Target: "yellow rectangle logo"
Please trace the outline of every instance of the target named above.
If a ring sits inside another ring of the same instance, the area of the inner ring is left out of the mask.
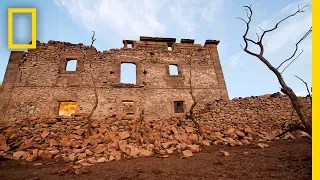
[[[8,8],[8,48],[11,49],[35,49],[36,47],[36,8]],[[30,44],[13,44],[13,13],[31,13],[31,19],[32,23],[31,30],[32,33],[31,34],[32,43]]]

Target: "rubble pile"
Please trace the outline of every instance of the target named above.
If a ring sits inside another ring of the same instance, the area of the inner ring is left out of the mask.
[[[239,146],[252,144],[256,144],[267,141],[276,140],[276,134],[287,129],[290,124],[295,124],[298,118],[291,116],[290,112],[285,114],[281,111],[288,107],[274,108],[269,117],[261,117],[262,113],[269,112],[269,108],[261,108],[261,102],[278,101],[283,97],[256,97],[248,99],[215,102],[215,104],[208,105],[206,109],[198,114],[197,118],[204,133],[201,137],[198,130],[191,120],[180,118],[165,119],[154,121],[139,119],[125,119],[121,113],[101,121],[92,121],[91,136],[88,130],[88,120],[82,116],[75,116],[74,118],[58,119],[40,119],[36,116],[21,120],[17,120],[11,125],[4,128],[0,129],[0,156],[12,159],[20,159],[31,162],[40,159],[53,159],[57,161],[71,162],[78,166],[89,166],[95,163],[106,162],[123,159],[134,158],[157,155],[165,157],[169,154],[176,153],[180,153],[182,157],[191,157],[193,153],[198,152],[205,146],[216,145],[222,145]],[[283,138],[295,138],[308,135],[300,130],[293,133],[287,133]],[[272,113],[281,117],[275,118]],[[260,105],[255,103],[260,101]],[[267,146],[259,144],[264,147],[268,147]]]

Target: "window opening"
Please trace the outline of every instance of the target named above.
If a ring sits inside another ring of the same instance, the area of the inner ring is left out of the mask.
[[[178,75],[178,65],[176,64],[169,64],[169,74],[172,75]]]
[[[136,64],[134,63],[121,63],[121,70],[120,79],[120,83],[131,84],[136,84]]]
[[[174,101],[174,112],[177,113],[184,113],[184,101]]]

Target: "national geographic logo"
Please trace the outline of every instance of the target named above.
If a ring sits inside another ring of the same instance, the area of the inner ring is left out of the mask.
[[[35,49],[36,47],[36,8],[8,8],[8,48],[11,49]],[[31,35],[32,43],[30,44],[13,44],[13,14],[16,13],[31,13],[31,26],[32,30],[30,31],[32,32]]]

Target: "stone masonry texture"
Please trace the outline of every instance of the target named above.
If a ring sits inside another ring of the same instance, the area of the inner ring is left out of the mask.
[[[205,146],[216,145],[222,146],[227,145],[233,146],[254,145],[261,148],[269,147],[268,142],[280,139],[292,139],[311,136],[300,130],[285,133],[282,137],[278,135],[300,123],[288,97],[279,93],[241,98],[229,99],[217,50],[218,40],[206,40],[205,45],[195,44],[193,39],[182,39],[180,43],[176,43],[174,38],[145,37],[141,35],[140,41],[128,40],[123,41],[123,48],[100,52],[94,48],[80,44],[52,41],[45,43],[37,42],[37,49],[29,50],[28,53],[16,51],[11,52],[3,84],[0,90],[0,159],[20,159],[29,162],[44,159],[52,159],[73,164],[72,169],[76,174],[80,174],[82,168],[98,163],[148,156],[168,157],[171,153],[179,153],[185,158],[191,157]],[[121,66],[123,62],[136,63],[136,84],[126,84],[120,83]],[[75,113],[67,117],[59,115],[60,102],[77,102],[80,106]],[[195,118],[204,134],[200,135],[198,127],[186,116],[193,102],[190,92],[190,77],[195,99],[199,101],[195,110]],[[309,97],[299,97],[299,101],[303,104],[304,110],[311,116],[311,105]],[[77,59],[76,71],[66,71],[66,64],[69,59]],[[95,94],[96,89],[99,102],[91,122],[87,117],[95,104]],[[169,64],[178,65],[178,75],[169,75]],[[175,113],[175,101],[184,102],[179,109],[179,113]],[[225,151],[219,151],[226,157],[230,154]]]
[[[92,135],[88,135],[88,120],[80,116],[66,119],[64,118],[58,119],[54,118],[42,119],[36,116],[15,120],[10,126],[0,127],[0,158],[13,159],[21,159],[27,161],[34,161],[40,159],[52,159],[69,163],[72,163],[76,174],[79,168],[88,166],[100,162],[109,162],[115,160],[127,159],[148,156],[168,157],[169,154],[175,153],[179,153],[185,157],[191,157],[192,153],[199,152],[204,146],[215,145],[223,146],[227,145],[234,146],[252,145],[256,144],[257,147],[264,148],[270,146],[266,143],[279,139],[278,134],[286,130],[299,121],[290,104],[288,97],[278,94],[254,97],[240,98],[229,100],[218,100],[206,105],[197,115],[196,117],[204,132],[203,137],[199,135],[195,126],[191,120],[179,117],[175,117],[153,121],[145,119],[133,120],[135,119],[123,120],[123,116],[111,117],[104,120],[93,121],[91,128]],[[280,138],[285,139],[293,139],[303,137],[311,137],[299,130],[292,132],[288,132]],[[300,100],[306,108],[310,109],[310,98],[301,96]],[[219,151],[226,156],[228,156],[228,152]]]
[[[58,118],[59,102],[66,101],[77,101],[80,106],[76,114],[89,114],[95,102],[93,81],[96,87],[99,102],[96,110],[93,115],[93,119],[102,119],[113,116],[120,112],[130,111],[125,118],[136,118],[144,109],[144,118],[152,120],[178,116],[182,116],[187,113],[193,102],[191,97],[189,81],[191,77],[194,94],[199,103],[199,107],[203,107],[211,101],[221,99],[225,100],[229,99],[217,49],[219,41],[213,40],[206,40],[205,45],[195,44],[193,39],[182,39],[180,43],[176,43],[176,38],[162,38],[141,36],[139,41],[131,40],[124,40],[122,48],[99,52],[95,48],[80,44],[73,44],[65,42],[51,41],[44,43],[37,42],[37,48],[27,52],[15,51],[11,52],[0,95],[0,117],[2,122],[34,116],[41,118]],[[134,63],[136,67],[136,84],[120,84],[121,64],[126,62]],[[65,67],[68,59],[77,59],[76,71],[66,71]],[[174,113],[174,101],[184,101],[184,113]],[[179,74],[174,76],[169,74],[169,64],[177,64]],[[126,109],[122,104],[126,101],[134,102],[131,109]],[[172,50],[167,49],[172,46]]]

